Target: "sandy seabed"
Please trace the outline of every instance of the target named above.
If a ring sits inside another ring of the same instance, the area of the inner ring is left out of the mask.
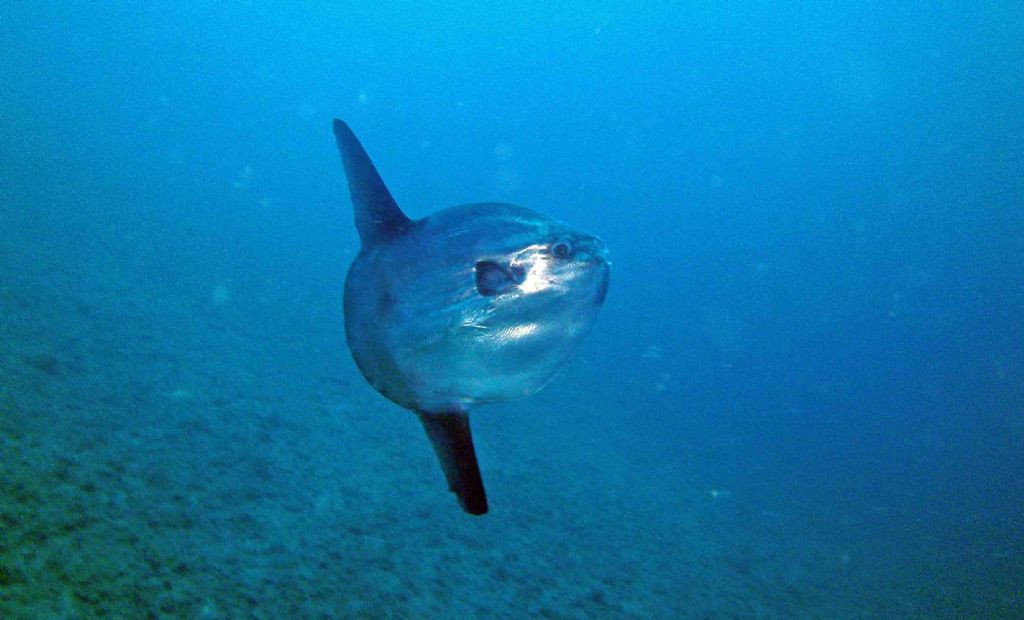
[[[516,404],[482,410],[474,415],[474,429],[492,511],[481,519],[462,514],[447,490],[419,422],[372,391],[359,377],[343,345],[340,316],[316,312],[308,325],[274,317],[259,322],[259,303],[221,289],[182,293],[186,289],[107,269],[65,268],[6,255],[0,307],[0,618],[880,618],[932,616],[911,575],[871,572],[862,560],[866,552],[817,538],[796,516],[744,505],[742,498],[714,495],[680,467],[644,457],[629,438],[587,421],[600,419],[600,405],[570,406],[581,402],[571,369],[538,397]],[[575,411],[554,422],[549,411]]]

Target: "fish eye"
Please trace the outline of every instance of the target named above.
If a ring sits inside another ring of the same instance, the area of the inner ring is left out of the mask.
[[[571,244],[566,240],[560,240],[551,245],[550,251],[553,256],[557,258],[564,258],[568,257],[572,250]]]

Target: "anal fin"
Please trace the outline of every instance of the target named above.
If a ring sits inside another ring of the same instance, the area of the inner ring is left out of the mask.
[[[482,515],[488,511],[487,500],[476,456],[469,424],[468,414],[463,412],[425,413],[419,411],[419,416],[441,465],[451,491],[455,493],[463,510],[469,514]]]

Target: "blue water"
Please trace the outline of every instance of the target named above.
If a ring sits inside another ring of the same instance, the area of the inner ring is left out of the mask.
[[[424,618],[965,618],[1024,618],[1024,22],[1018,2],[756,4],[733,7],[702,3],[457,4],[268,7],[259,2],[158,4],[0,3],[0,616],[7,618]],[[464,516],[450,496],[418,421],[374,392],[358,374],[344,342],[340,288],[359,241],[329,122],[336,116],[354,127],[402,208],[413,218],[459,203],[494,200],[523,204],[601,236],[611,249],[613,283],[597,326],[569,366],[539,396],[474,412],[474,432],[492,511],[483,518]]]

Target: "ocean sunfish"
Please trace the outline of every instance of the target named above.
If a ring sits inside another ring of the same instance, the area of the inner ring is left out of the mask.
[[[419,415],[451,489],[465,512],[478,515],[488,512],[487,501],[471,436],[468,413],[476,405],[521,398],[537,392],[554,376],[594,322],[608,290],[609,269],[604,242],[529,209],[503,203],[479,203],[447,208],[423,219],[411,220],[401,211],[357,138],[345,123],[335,119],[333,127],[350,190],[361,249],[347,273],[344,295],[345,332],[354,360],[367,381],[385,397]]]

